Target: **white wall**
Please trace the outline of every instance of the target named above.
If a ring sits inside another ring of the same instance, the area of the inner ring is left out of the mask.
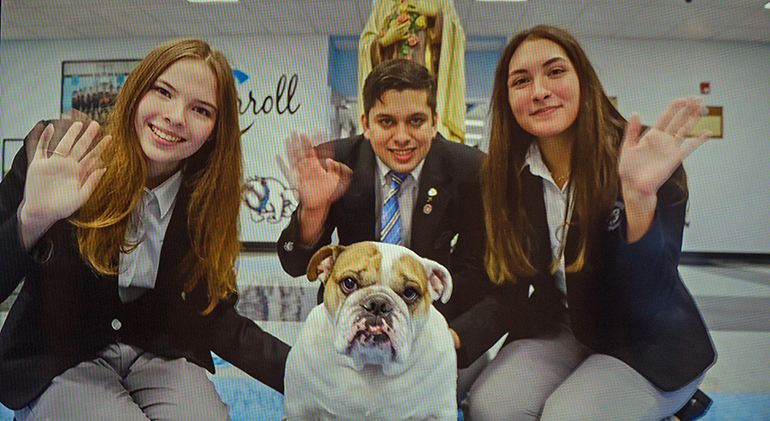
[[[689,173],[691,197],[684,247],[686,251],[770,253],[770,143],[767,138],[770,133],[770,45],[742,43],[714,43],[683,41],[636,41],[609,39],[581,39],[581,43],[595,66],[608,94],[618,96],[619,110],[628,117],[632,111],[639,113],[643,123],[652,124],[670,101],[680,96],[699,96],[699,82],[708,81],[711,85],[711,94],[702,96],[705,104],[722,106],[724,111],[724,138],[711,140],[693,155],[685,165]],[[0,137],[5,138],[20,138],[40,119],[57,117],[59,109],[61,60],[141,58],[162,40],[109,40],[96,41],[4,42],[0,47],[1,72],[0,77]],[[304,105],[321,108],[329,102],[326,84],[327,41],[321,38],[271,38],[213,39],[212,45],[226,52],[236,68],[248,63],[263,68],[281,57],[268,54],[274,45],[283,46],[278,49],[315,81],[303,89]],[[323,109],[317,109],[297,121],[307,125],[308,118],[316,118],[314,130],[328,120]]]
[[[689,176],[690,198],[688,218],[689,226],[685,231],[683,250],[689,251],[759,253],[770,253],[770,146],[770,45],[746,43],[714,43],[683,41],[634,41],[610,39],[583,39],[581,43],[595,67],[607,93],[618,97],[619,110],[627,117],[633,112],[639,113],[642,122],[651,125],[674,98],[685,96],[701,97],[705,105],[722,106],[724,114],[723,138],[710,140],[687,160],[685,166]],[[700,82],[710,82],[711,94],[700,95]]]

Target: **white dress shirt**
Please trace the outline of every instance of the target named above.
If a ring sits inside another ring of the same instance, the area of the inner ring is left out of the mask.
[[[145,188],[137,208],[132,212],[126,235],[129,244],[138,243],[137,247],[127,253],[120,253],[118,281],[120,298],[124,302],[133,301],[155,286],[163,240],[170,220],[182,178],[182,174],[180,170],[160,185],[151,190]]]

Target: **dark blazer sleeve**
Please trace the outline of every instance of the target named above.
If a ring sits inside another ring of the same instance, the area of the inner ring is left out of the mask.
[[[472,307],[481,299],[484,290],[489,282],[484,265],[483,257],[486,244],[486,234],[480,184],[480,168],[484,155],[470,148],[464,148],[467,155],[455,166],[465,169],[464,173],[458,169],[458,174],[462,174],[457,192],[459,210],[456,219],[458,223],[457,241],[451,253],[450,264],[450,269],[454,281],[453,302],[460,306],[453,310],[463,312]]]
[[[501,316],[505,314],[504,305],[499,299],[490,294],[479,301],[472,307],[449,323],[450,327],[456,331],[462,342],[461,348],[457,350],[457,363],[459,368],[466,368],[493,346],[507,331],[505,324],[496,322]]]
[[[613,343],[602,343],[612,355],[626,362],[664,391],[676,390],[701,374],[716,360],[716,354],[706,326],[694,301],[681,280],[678,271],[686,209],[687,196],[685,190],[670,179],[658,191],[658,203],[653,223],[642,238],[630,245],[624,240],[625,226],[609,234],[604,249],[609,258],[605,260],[607,267],[602,277],[608,287],[602,311],[606,312],[602,330],[612,332]]]
[[[680,281],[678,269],[686,211],[687,197],[685,191],[670,178],[658,191],[658,202],[654,218],[647,232],[636,242],[628,244],[625,235],[626,229],[625,212],[622,213],[621,226],[609,234],[604,249],[608,254],[609,273],[614,274],[619,291],[622,291],[632,311],[644,313],[655,313],[669,304],[667,298],[672,290]]]
[[[335,224],[330,220],[331,214],[326,220],[321,237],[312,246],[306,246],[301,244],[300,235],[300,223],[298,219],[299,206],[292,215],[289,225],[282,231],[277,244],[277,251],[281,265],[286,272],[290,275],[296,277],[302,276],[306,274],[307,266],[311,258],[320,248],[331,243],[332,234],[335,228]]]
[[[231,363],[270,387],[282,393],[284,389],[284,377],[286,361],[290,347],[282,341],[259,328],[253,321],[239,314],[233,306],[238,298],[234,296],[220,303],[214,311],[208,316],[211,336],[211,350],[222,358]]]
[[[527,317],[526,311],[527,289],[529,283],[519,282],[515,283],[506,282],[501,285],[492,284],[485,272],[470,279],[464,279],[467,283],[464,289],[473,289],[465,294],[472,295],[463,302],[464,307],[458,316],[449,321],[449,326],[456,331],[462,342],[461,348],[457,350],[458,368],[466,368],[486,352],[505,334],[509,334],[507,342],[525,335],[517,330],[517,324],[510,321],[522,320]]]
[[[340,222],[343,218],[339,213],[351,212],[343,202],[354,192],[359,193],[365,188],[360,186],[374,161],[374,154],[367,140],[361,135],[335,140],[318,146],[319,155],[326,156],[333,154],[333,159],[350,167],[353,171],[353,178],[344,196],[332,205],[324,225],[322,233],[318,240],[313,244],[308,246],[302,245],[300,239],[300,223],[298,217],[302,204],[294,211],[287,227],[282,231],[277,244],[277,252],[283,269],[292,276],[296,277],[305,275],[308,263],[312,257],[320,248],[331,243],[333,232],[339,228],[342,232],[338,231],[341,244],[349,244],[366,238],[365,234],[357,232],[356,223],[367,225],[368,218],[361,214],[356,214],[354,218],[347,220],[347,225]],[[363,157],[371,156],[371,162]],[[373,213],[367,216],[373,218]],[[371,225],[373,233],[373,219]]]
[[[434,303],[447,319],[450,327],[457,332],[463,345],[458,351],[458,367],[464,367],[469,365],[489,349],[505,332],[504,326],[498,323],[491,323],[501,310],[501,303],[494,297],[496,289],[489,279],[484,264],[483,258],[486,245],[486,233],[480,183],[480,169],[485,155],[473,148],[448,142],[444,140],[437,140],[445,149],[444,162],[449,163],[443,170],[451,174],[451,178],[457,182],[454,193],[457,201],[452,204],[456,213],[452,219],[457,230],[457,240],[450,255],[448,268],[452,274],[453,284],[452,296],[447,304]]]

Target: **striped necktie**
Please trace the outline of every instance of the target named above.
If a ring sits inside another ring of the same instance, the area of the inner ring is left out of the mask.
[[[400,174],[393,171],[389,171],[387,177],[390,181],[390,188],[387,195],[383,201],[383,206],[381,218],[381,227],[380,236],[381,242],[395,244],[400,244],[402,239],[401,228],[401,221],[398,202],[398,193],[402,184],[409,174]]]

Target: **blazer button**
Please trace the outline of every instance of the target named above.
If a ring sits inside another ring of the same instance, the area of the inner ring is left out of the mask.
[[[117,331],[122,328],[122,323],[117,319],[113,319],[111,323],[111,328],[112,326],[113,330]]]
[[[44,242],[42,241],[32,249],[29,253],[33,260],[40,264],[44,264],[48,263],[51,259],[53,255],[54,247],[53,241],[49,238]]]

